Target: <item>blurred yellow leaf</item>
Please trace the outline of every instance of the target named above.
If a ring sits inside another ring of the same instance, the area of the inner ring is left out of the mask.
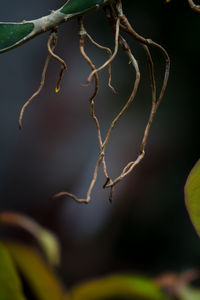
[[[9,212],[1,212],[0,215],[0,224],[19,227],[27,231],[32,235],[35,237],[45,254],[49,262],[53,265],[58,265],[60,260],[60,248],[58,240],[55,235],[51,232],[47,230],[30,218],[26,216],[13,212],[7,211]]]
[[[59,243],[56,237],[53,233],[48,230],[47,230],[40,226],[37,235],[38,240],[45,253],[48,260],[52,265],[59,265],[60,261],[60,248]]]
[[[160,288],[151,280],[142,277],[125,275],[114,275],[87,282],[74,287],[69,294],[67,299],[80,300],[87,300],[108,299],[112,298],[116,299],[118,298],[122,299],[126,297],[132,299],[138,298],[136,299],[153,300],[165,300],[167,299]]]
[[[189,286],[185,286],[180,289],[179,294],[181,300],[199,300],[200,298],[200,290],[198,289],[193,288]]]
[[[5,243],[6,248],[10,254],[17,266],[23,276],[27,282],[30,288],[38,300],[59,300],[63,299],[64,290],[60,282],[53,272],[51,268],[42,258],[39,252],[31,247],[19,244],[13,243]]]
[[[15,269],[15,267],[9,254],[4,246],[0,242],[0,300],[25,300],[25,297],[23,296],[21,283],[17,273]]]

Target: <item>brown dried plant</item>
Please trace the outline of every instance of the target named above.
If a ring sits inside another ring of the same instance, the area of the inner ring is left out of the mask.
[[[108,48],[101,45],[94,40],[89,34],[85,28],[83,22],[83,17],[78,18],[80,44],[80,53],[91,68],[91,72],[87,80],[88,85],[94,78],[94,90],[89,100],[90,109],[90,113],[96,127],[99,146],[99,152],[96,164],[94,169],[92,178],[85,198],[79,198],[75,195],[65,191],[55,194],[54,197],[57,198],[63,196],[69,197],[80,203],[90,203],[92,191],[97,179],[99,168],[102,163],[105,179],[105,184],[103,185],[103,189],[110,188],[110,194],[109,199],[112,201],[114,189],[115,185],[127,176],[140,162],[144,158],[148,136],[152,122],[162,99],[167,85],[170,67],[170,59],[165,49],[160,45],[150,39],[147,39],[137,33],[131,25],[123,12],[121,0],[116,0],[115,6],[111,3],[105,6],[104,9],[106,18],[115,36],[115,46],[113,52]],[[117,177],[112,179],[108,173],[105,155],[106,148],[109,142],[113,129],[130,106],[136,96],[141,76],[138,63],[131,49],[123,35],[123,31],[127,33],[136,41],[141,45],[146,53],[149,67],[152,93],[152,102],[149,117],[144,132],[140,146],[138,156],[133,160],[126,164],[121,172]],[[131,94],[120,111],[115,117],[111,123],[104,138],[102,138],[101,126],[95,111],[95,97],[97,96],[99,88],[99,80],[98,73],[102,70],[108,67],[108,85],[115,94],[115,90],[111,84],[112,77],[111,74],[111,64],[117,55],[119,46],[121,46],[128,59],[129,63],[133,68],[135,72],[135,78]],[[44,85],[46,73],[50,58],[52,57],[61,63],[61,69],[57,85],[56,86],[56,92],[59,90],[63,72],[66,68],[65,62],[58,56],[54,52],[57,42],[57,30],[55,29],[50,34],[47,45],[48,51],[48,55],[45,63],[39,88],[27,101],[22,108],[19,119],[19,127],[22,128],[22,121],[24,112],[27,107],[32,101],[41,91]],[[165,61],[165,71],[161,91],[157,96],[154,64],[149,47],[155,47],[163,54]],[[92,60],[87,54],[85,50],[85,40],[86,38],[95,46],[107,52],[109,57],[103,65],[99,67],[96,67]],[[193,9],[199,9],[199,7],[194,5],[192,1],[188,0]]]

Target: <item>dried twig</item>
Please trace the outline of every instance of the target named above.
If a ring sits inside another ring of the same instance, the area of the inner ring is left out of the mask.
[[[84,27],[83,23],[83,19],[81,18],[79,18],[79,25],[80,45],[80,52],[86,62],[88,63],[92,70],[96,70],[96,68],[94,64],[86,53],[85,50],[85,37],[87,36],[87,32]],[[98,92],[99,88],[99,80],[98,75],[96,72],[94,76],[95,78],[95,88],[93,93],[89,100],[89,103],[91,103],[96,96]]]
[[[50,59],[52,55],[50,52],[47,56],[44,67],[42,73],[40,85],[36,92],[26,101],[22,108],[20,112],[19,120],[18,122],[20,130],[22,127],[22,122],[25,109],[30,105],[32,101],[42,90],[44,86],[46,75],[46,74]],[[57,38],[54,32],[52,32],[51,34],[50,32],[49,38],[47,44],[49,48],[52,47],[52,52],[55,48],[57,43]]]
[[[188,0],[188,2],[191,8],[195,11],[199,13],[200,13],[200,5],[198,5],[194,4],[193,0]]]
[[[97,162],[94,170],[93,177],[91,182],[85,199],[79,198],[75,195],[71,193],[67,192],[62,192],[58,193],[53,196],[54,198],[58,198],[62,196],[67,196],[73,199],[77,202],[82,203],[89,203],[91,198],[91,193],[95,183],[97,179],[98,170],[102,160],[103,156],[100,156]]]
[[[63,59],[62,59],[57,55],[53,52],[55,50],[57,43],[58,38],[56,29],[50,33],[47,44],[48,52],[48,53],[43,70],[42,72],[40,85],[36,92],[26,101],[21,110],[20,113],[18,124],[20,129],[22,128],[22,123],[23,117],[25,110],[31,103],[35,97],[39,95],[43,88],[45,83],[46,74],[50,59],[52,57],[54,58],[62,64],[61,69],[56,87],[56,92],[58,92],[60,88],[60,83],[62,78],[63,72],[66,68],[66,64]]]
[[[108,53],[109,57],[110,60],[112,56],[112,52],[110,48],[106,47],[101,45],[95,41],[94,40],[87,32],[86,34],[87,38],[91,41],[90,42],[98,48],[104,50]],[[111,61],[108,65],[108,77],[109,75],[108,81],[108,85],[111,90],[116,94],[116,90],[115,89],[112,85],[111,83],[112,79],[111,68]]]
[[[95,114],[94,103],[94,99],[96,96],[98,92],[99,88],[99,82],[98,75],[97,71],[94,75],[95,79],[95,86],[94,91],[89,100],[90,105],[90,109],[91,115],[96,125],[97,130],[97,134],[100,147],[100,153],[96,164],[91,182],[88,189],[87,194],[85,199],[81,198],[79,198],[75,195],[71,193],[65,192],[60,192],[53,196],[56,197],[67,196],[73,199],[77,202],[82,203],[88,203],[90,200],[92,191],[97,179],[98,170],[101,163],[102,161],[104,173],[106,178],[108,178],[107,170],[104,155],[104,151],[102,151],[102,141],[100,125],[97,117]],[[89,65],[94,72],[96,69],[95,65],[86,53],[84,44],[85,38],[89,36],[89,35],[85,29],[83,23],[83,19],[81,16],[78,20],[79,21],[79,25],[80,47],[80,52],[83,57],[85,60]]]
[[[145,154],[145,150],[150,128],[154,117],[157,110],[163,97],[166,87],[169,75],[170,61],[168,54],[164,48],[150,39],[146,39],[138,34],[132,27],[123,12],[121,0],[117,0],[115,10],[111,4],[105,7],[106,16],[115,35],[115,46],[113,54],[110,49],[100,45],[94,41],[84,28],[82,18],[79,18],[80,32],[79,30],[80,38],[80,51],[83,57],[92,69],[87,81],[90,82],[94,76],[95,82],[95,88],[93,93],[89,100],[91,115],[96,125],[100,151],[89,188],[85,199],[78,198],[73,194],[66,192],[62,192],[55,195],[55,197],[66,196],[73,198],[75,201],[87,203],[91,200],[91,194],[95,183],[97,179],[98,170],[102,162],[106,181],[103,188],[110,188],[110,194],[109,199],[112,201],[114,189],[115,185],[128,175],[143,158]],[[130,161],[123,169],[119,176],[112,180],[109,176],[107,170],[105,158],[105,150],[111,136],[113,130],[121,117],[127,110],[135,98],[138,88],[140,80],[140,72],[138,64],[128,44],[119,32],[120,27],[124,31],[128,33],[137,41],[142,45],[146,53],[150,72],[150,76],[152,93],[152,104],[149,116],[144,132],[138,156],[134,161]],[[111,85],[111,63],[117,54],[119,43],[128,57],[130,63],[133,67],[136,75],[131,94],[127,101],[120,111],[111,123],[104,140],[102,140],[101,130],[99,122],[95,112],[94,103],[94,99],[98,93],[99,85],[98,72],[108,65],[109,67],[109,86],[113,89]],[[156,83],[154,71],[154,65],[149,48],[149,46],[153,46],[160,50],[164,56],[166,64],[165,69],[165,73],[162,86],[160,93],[157,98],[156,91]],[[109,58],[101,67],[97,68],[85,52],[84,42],[86,36],[91,42],[93,44],[99,48],[106,50],[109,54]]]
[[[58,80],[56,86],[56,90],[55,88],[56,93],[59,92],[60,88],[60,85],[62,78],[64,70],[68,67],[67,66],[64,60],[57,55],[52,51],[55,49],[52,49],[50,44],[48,42],[47,46],[49,53],[54,59],[61,63],[61,68]],[[56,35],[56,42],[58,38],[57,35],[56,33]]]
[[[89,100],[90,106],[90,112],[93,119],[96,125],[98,141],[99,141],[100,149],[99,160],[102,156],[102,161],[104,174],[107,179],[108,180],[109,180],[105,158],[104,150],[102,150],[102,144],[103,146],[101,131],[99,121],[95,113],[94,102],[95,101],[93,101],[96,96],[99,89],[99,84],[98,73],[94,73],[95,81],[95,88],[93,93]],[[90,36],[84,27],[82,18],[80,18],[80,52],[93,71],[97,69],[96,68],[94,64],[88,56],[85,51],[84,44],[84,37],[88,37],[90,41],[98,47],[102,49],[106,49],[107,52],[109,48],[104,47],[96,43]]]
[[[169,57],[167,53],[163,47],[156,43],[150,40],[146,40],[135,32],[132,27],[123,13],[121,0],[119,0],[116,7],[117,13],[117,17],[121,17],[120,18],[124,25],[121,26],[122,29],[129,33],[137,40],[142,44],[146,52],[150,69],[150,73],[152,92],[152,106],[149,118],[144,133],[141,145],[140,146],[140,152],[136,160],[128,163],[122,171],[120,175],[112,181],[108,182],[104,187],[106,188],[110,187],[112,188],[120,181],[132,171],[135,167],[143,158],[145,154],[145,149],[149,132],[154,116],[163,97],[166,87],[169,75],[170,62]],[[158,48],[164,54],[166,61],[165,75],[164,78],[163,83],[159,97],[156,100],[156,87],[153,61],[149,50],[147,45],[152,45]],[[117,18],[115,17],[113,7],[110,7],[110,11],[107,17],[111,17],[112,20]],[[130,59],[130,53],[127,53],[129,57]],[[137,75],[137,68],[136,73]]]
[[[120,43],[128,57],[130,62],[134,68],[136,73],[136,76],[134,84],[133,89],[129,98],[124,106],[119,113],[112,122],[110,127],[107,133],[106,137],[104,141],[103,146],[104,147],[106,146],[110,138],[113,129],[116,124],[119,120],[120,118],[126,111],[129,107],[133,101],[136,95],[138,88],[140,80],[140,73],[138,64],[131,51],[130,48],[125,40],[120,35]],[[107,188],[111,187],[111,193],[110,197],[112,200],[113,190],[114,186],[120,181],[141,161],[144,156],[144,151],[143,151],[139,154],[138,158],[132,163],[131,161],[131,165],[130,167],[130,163],[124,168],[120,176],[113,180],[111,180],[103,187]],[[131,170],[127,173],[128,169],[130,169],[131,167]]]
[[[118,18],[116,23],[115,40],[115,48],[113,53],[111,57],[101,66],[97,69],[92,71],[90,75],[89,76],[87,81],[90,82],[91,82],[92,78],[94,75],[96,73],[102,70],[103,69],[112,62],[117,54],[118,50],[118,46],[119,32],[120,23],[120,19]]]

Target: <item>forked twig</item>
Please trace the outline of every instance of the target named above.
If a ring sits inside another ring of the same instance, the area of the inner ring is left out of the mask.
[[[126,111],[129,107],[133,101],[136,95],[138,88],[140,80],[140,72],[138,64],[131,51],[130,48],[125,40],[120,35],[120,43],[122,46],[129,59],[130,64],[131,63],[135,70],[136,74],[136,76],[132,92],[126,103],[118,114],[112,122],[105,139],[102,147],[106,147],[107,143],[108,143],[113,129],[121,117]],[[118,181],[119,182],[125,175],[120,175],[120,179],[116,180],[111,180],[105,184],[104,188],[111,188],[110,201],[112,198],[114,187]],[[135,162],[134,161],[135,166],[141,161],[144,156],[144,150],[138,157]],[[123,173],[128,166],[128,164],[124,169],[122,173]]]
[[[105,139],[103,143],[103,149],[105,148],[108,143],[112,132],[117,123],[121,117],[126,111],[129,107],[136,95],[140,80],[140,73],[138,64],[131,51],[130,48],[125,40],[120,35],[120,43],[122,46],[126,54],[128,55],[129,61],[133,66],[136,72],[136,78],[135,80],[133,89],[129,98],[121,110],[114,119],[111,124],[106,135]]]
[[[125,39],[120,35],[120,43],[123,48],[129,59],[129,61],[134,68],[136,73],[136,76],[133,88],[130,96],[125,104],[121,110],[112,122],[106,136],[103,145],[104,149],[108,143],[112,132],[115,126],[121,117],[127,110],[132,103],[135,98],[138,88],[140,81],[140,72],[138,64],[131,51]],[[109,200],[112,202],[113,195],[114,191],[114,187],[118,181],[119,181],[123,178],[121,178],[117,181],[112,179],[104,185],[104,188],[110,188],[110,195]],[[140,154],[135,162],[135,165],[139,163],[144,156],[144,152],[140,153]]]
[[[106,47],[101,45],[95,41],[94,40],[88,33],[87,31],[86,35],[87,37],[93,45],[94,45],[98,48],[104,50],[108,53],[109,57],[110,60],[112,56],[112,52],[110,48]],[[108,65],[108,85],[111,90],[116,94],[116,90],[115,89],[112,85],[111,83],[112,79],[111,65],[111,61]]]
[[[118,50],[119,31],[120,23],[120,19],[118,18],[116,23],[115,40],[115,48],[113,53],[111,57],[101,66],[97,69],[92,71],[87,80],[89,84],[91,82],[92,78],[94,75],[96,73],[102,70],[113,61],[117,54]]]
[[[42,72],[40,85],[36,92],[26,101],[22,108],[20,112],[19,120],[18,122],[20,130],[22,127],[22,122],[24,113],[26,108],[30,105],[33,100],[42,90],[44,86],[46,75],[46,74],[50,59],[52,55],[49,53],[48,53],[43,70]],[[57,40],[56,36],[54,32],[50,33],[47,44],[49,47],[51,46],[52,48],[52,52],[54,50],[56,46]]]
[[[96,70],[96,68],[94,64],[86,53],[85,50],[85,37],[87,36],[87,32],[84,27],[83,22],[83,18],[80,17],[78,20],[79,24],[79,28],[80,44],[80,52],[86,62],[88,63],[92,70]],[[95,77],[95,87],[94,91],[89,100],[89,103],[91,103],[96,96],[98,92],[99,88],[99,80],[97,72],[94,77]]]
[[[40,85],[38,89],[33,94],[25,103],[22,108],[20,112],[18,123],[19,125],[19,129],[22,129],[22,122],[24,113],[26,108],[30,105],[34,98],[35,98],[39,95],[43,88],[45,83],[46,75],[46,74],[51,56],[52,57],[59,61],[62,65],[58,81],[56,87],[56,92],[58,92],[60,87],[60,84],[62,77],[64,69],[66,69],[66,63],[58,56],[53,52],[55,49],[57,44],[57,40],[58,38],[56,29],[50,33],[47,44],[48,52],[48,53],[44,66],[41,77]]]

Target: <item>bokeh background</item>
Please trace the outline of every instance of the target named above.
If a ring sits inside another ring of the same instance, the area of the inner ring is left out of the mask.
[[[94,124],[89,114],[88,99],[92,91],[92,87],[82,87],[90,71],[79,52],[78,29],[76,19],[64,24],[59,29],[59,40],[56,52],[67,61],[68,69],[64,75],[60,92],[55,94],[55,87],[60,67],[56,61],[51,60],[44,90],[27,109],[24,116],[23,131],[18,130],[18,117],[22,105],[38,87],[44,62],[47,52],[46,45],[48,34],[41,35],[21,47],[0,55],[0,201],[0,210],[13,210],[28,215],[56,233],[60,240],[62,249],[62,261],[58,271],[65,283],[69,286],[82,280],[115,272],[131,272],[153,276],[166,271],[181,272],[191,268],[198,268],[200,263],[200,242],[190,222],[184,203],[184,185],[190,170],[198,159],[200,151],[199,138],[199,125],[200,101],[199,90],[200,16],[190,9],[187,1],[172,0],[168,5],[163,1],[128,1],[124,0],[124,10],[133,26],[139,33],[160,43],[166,48],[171,58],[171,73],[167,90],[152,127],[149,138],[145,158],[132,174],[116,187],[112,205],[108,200],[108,190],[102,190],[104,179],[100,170],[98,181],[94,189],[90,205],[78,204],[70,199],[53,199],[51,195],[62,190],[72,192],[82,197],[86,194],[98,153],[98,143]],[[115,129],[106,153],[110,173],[113,177],[118,175],[125,163],[136,158],[143,131],[150,111],[151,95],[147,61],[142,48],[125,34],[141,67],[142,79],[139,90],[134,103]],[[127,98],[134,82],[134,73],[130,67],[124,53],[120,50],[112,68],[114,85],[118,93],[115,97],[107,86],[107,71],[102,71],[100,77],[100,91],[96,101],[96,108],[104,133],[110,122]],[[65,2],[60,0],[27,1],[23,0],[17,1],[1,1],[0,21],[17,21],[33,19],[47,14],[50,10],[59,8]],[[105,19],[104,12],[100,10],[85,16],[85,25],[91,35],[99,42],[114,49],[113,35]],[[158,50],[152,50],[156,66],[158,87],[161,83],[164,66],[164,62]],[[97,65],[102,64],[107,58],[105,53],[86,43],[87,50]]]

